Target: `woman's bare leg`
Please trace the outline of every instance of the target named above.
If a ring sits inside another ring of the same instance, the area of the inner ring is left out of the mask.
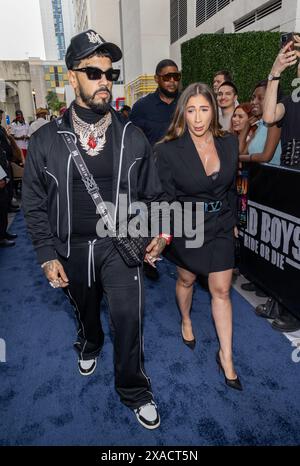
[[[180,267],[177,267],[177,271],[178,275],[176,286],[176,295],[177,303],[181,313],[182,319],[182,330],[183,338],[187,340],[193,340],[194,336],[192,328],[192,324],[190,316],[190,312],[192,303],[193,291],[193,285],[196,279],[196,275]]]
[[[237,375],[234,369],[232,355],[232,308],[230,296],[230,292],[232,276],[232,269],[226,271],[210,273],[208,281],[210,291],[212,298],[211,304],[212,308],[212,312],[220,345],[220,359],[226,375],[227,379],[235,379]]]

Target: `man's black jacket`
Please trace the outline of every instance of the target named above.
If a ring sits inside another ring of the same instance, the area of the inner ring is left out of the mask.
[[[0,125],[0,146],[6,153],[6,157],[8,161],[12,161],[13,159],[13,153],[12,148],[5,129]]]
[[[74,134],[70,120],[70,108],[65,113],[58,125],[56,121],[52,121],[35,132],[30,139],[23,180],[23,186],[22,203],[29,232],[40,263],[57,258],[56,251],[64,257],[69,257],[72,220],[72,186],[74,163],[60,133],[67,132]],[[124,124],[118,118],[115,111],[111,110],[112,115],[113,167],[113,204],[118,205],[116,201],[120,194],[127,194],[129,203],[138,201],[146,203],[148,207],[153,200],[158,202],[164,199],[164,195],[154,162],[151,147],[142,132],[131,123]],[[115,214],[115,223],[117,218],[117,208]]]
[[[10,177],[10,171],[9,162],[11,153],[11,149],[7,140],[7,138],[5,130],[0,126],[0,164],[4,171],[7,173],[8,177]]]

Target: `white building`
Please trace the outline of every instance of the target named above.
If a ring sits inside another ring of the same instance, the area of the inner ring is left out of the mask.
[[[75,32],[79,32],[88,29],[88,25],[87,4],[87,0],[72,0],[75,18]]]
[[[30,72],[32,89],[33,89],[35,93],[36,107],[46,107],[46,97],[49,91],[55,92],[60,101],[66,101],[66,90],[69,86],[68,76],[66,66],[64,61],[50,60],[43,61],[38,58],[31,57],[29,60]]]
[[[52,0],[40,0],[40,7],[42,23],[42,27],[44,39],[45,53],[46,59],[53,60],[58,59],[58,54],[56,44],[55,32],[54,25],[52,9]]]
[[[28,60],[6,60],[4,61],[0,60],[0,75],[2,79],[2,86],[4,83],[4,88],[0,100],[0,108],[4,110],[7,115],[9,115],[11,120],[15,117],[15,112],[18,108],[22,110],[25,118],[29,121],[34,119],[34,105],[32,91],[32,85],[31,81],[30,68]]]
[[[105,41],[114,43],[122,49],[121,40],[121,30],[120,17],[119,0],[73,0],[73,7],[75,14],[75,23],[76,33],[89,29],[93,29],[103,37]],[[123,59],[119,62],[113,64],[114,68],[117,68],[121,70],[119,81],[113,85],[113,106],[118,108],[118,103],[124,99],[124,87],[123,64]]]
[[[154,80],[155,68],[159,61],[170,57],[170,0],[120,0],[122,43],[124,58],[125,90],[126,94],[126,103],[132,105],[137,99],[146,94],[155,90],[157,86]]]
[[[69,84],[67,70],[64,61],[44,61],[37,57],[31,57],[26,60],[10,60],[4,61],[0,60],[0,75],[3,79],[0,82],[0,108],[5,110],[6,114],[10,115],[11,119],[13,118],[16,110],[20,108],[28,121],[33,120],[35,116],[36,107],[47,107],[47,102],[46,98],[49,91],[56,93],[59,101],[64,102],[66,99],[69,104],[68,95],[69,97]]]
[[[76,19],[77,32],[92,27],[106,39],[121,45],[123,53],[123,76],[125,87],[126,104],[132,105],[139,97],[155,90],[154,74],[157,63],[164,58],[172,58],[181,69],[181,44],[203,33],[235,33],[254,31],[282,31],[287,32],[300,31],[300,0],[146,0],[73,0]]]
[[[70,41],[70,38],[74,35],[75,25],[74,26],[75,21],[73,9],[73,4],[72,0],[40,0],[40,7],[44,40],[46,60],[63,60],[64,58],[66,49]]]
[[[62,2],[62,12],[63,20],[64,32],[65,44],[66,50],[70,43],[71,39],[75,34],[75,13],[73,4],[73,0],[61,0]]]
[[[171,9],[170,14],[171,33],[170,36],[170,57],[180,64],[181,60],[180,48],[182,43],[203,33],[227,33],[257,31],[274,31],[293,32],[300,31],[300,0],[247,0],[170,0]]]

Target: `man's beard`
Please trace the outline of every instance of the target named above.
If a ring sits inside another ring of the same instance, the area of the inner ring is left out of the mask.
[[[176,89],[176,91],[171,92],[159,86],[159,92],[161,92],[165,97],[169,98],[173,98],[175,99],[178,95],[178,89]]]
[[[100,114],[105,114],[109,111],[111,107],[110,104],[112,100],[112,94],[110,90],[105,86],[100,86],[98,90],[97,90],[91,95],[86,94],[81,86],[79,86],[78,93],[77,97],[80,97],[83,102],[94,112]],[[96,94],[101,91],[106,91],[109,95],[108,99],[106,100],[102,99],[102,101],[96,103],[94,100]]]

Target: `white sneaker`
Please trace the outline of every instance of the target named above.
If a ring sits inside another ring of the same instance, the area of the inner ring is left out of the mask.
[[[84,360],[78,360],[78,365],[80,374],[85,376],[90,375],[95,371],[97,364],[97,359],[95,358],[96,359]]]
[[[160,426],[160,418],[157,407],[153,400],[150,401],[150,402],[138,408],[134,409],[137,419],[143,426],[144,427],[148,429],[154,429]]]

